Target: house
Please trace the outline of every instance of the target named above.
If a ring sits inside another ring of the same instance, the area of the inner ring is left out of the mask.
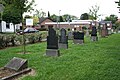
[[[19,25],[15,25],[15,27],[13,23],[6,23],[5,21],[1,21],[0,24],[0,32],[11,32],[9,33],[14,32],[16,32],[16,29],[20,29],[20,26]]]
[[[39,28],[43,29],[47,29],[48,27],[44,24],[47,22],[54,22],[51,18],[48,17],[44,18],[39,18],[39,24],[38,22]]]

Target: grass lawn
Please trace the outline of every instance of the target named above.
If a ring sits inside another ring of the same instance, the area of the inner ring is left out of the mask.
[[[29,67],[35,70],[36,71],[36,75],[34,76],[27,76],[21,79],[24,80],[120,80],[120,34],[114,34],[106,38],[99,38],[99,41],[97,42],[91,42],[90,39],[85,37],[85,44],[83,45],[72,44],[72,41],[69,41],[69,47],[67,50],[61,49],[60,50],[61,56],[59,57],[50,57],[44,56],[46,48],[46,42],[29,45],[26,47],[27,49],[31,54],[16,54],[19,53],[22,49],[22,47],[21,46],[17,47],[9,48],[1,50],[0,51],[0,67],[3,67],[8,61],[14,57],[18,57],[28,59],[29,63]]]

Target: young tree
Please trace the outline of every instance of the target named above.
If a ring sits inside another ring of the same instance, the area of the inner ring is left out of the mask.
[[[46,15],[46,14],[41,8],[40,10],[36,9],[34,16],[38,17],[39,18],[47,16]]]
[[[92,6],[90,10],[89,8],[89,19],[96,20],[97,20],[97,18],[101,15],[98,15],[98,12],[100,8],[99,6],[95,5],[96,6]]]

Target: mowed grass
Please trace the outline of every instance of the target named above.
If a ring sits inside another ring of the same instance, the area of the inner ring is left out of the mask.
[[[97,42],[91,42],[89,37],[85,37],[85,44],[83,45],[73,44],[73,42],[71,41],[69,41],[69,47],[67,50],[61,49],[60,50],[61,56],[59,57],[49,57],[45,56],[46,48],[46,42],[29,45],[26,46],[26,50],[31,54],[17,54],[22,51],[22,47],[7,48],[7,49],[0,50],[0,67],[2,67],[10,60],[14,57],[18,57],[26,59],[28,59],[29,63],[29,67],[35,70],[36,72],[35,76],[27,76],[21,79],[24,80],[120,80],[120,34],[114,34],[112,35],[111,35],[107,38],[100,38],[99,36],[99,41]]]

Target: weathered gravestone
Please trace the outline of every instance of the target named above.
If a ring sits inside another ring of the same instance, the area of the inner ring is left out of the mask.
[[[62,48],[67,49],[68,47],[68,36],[66,36],[66,31],[63,27],[60,31],[59,42],[59,48]]]
[[[73,32],[73,39],[74,37],[73,42],[76,44],[83,44],[84,42],[84,32]]]
[[[51,27],[49,27],[49,29],[47,39],[47,46],[46,55],[49,56],[60,56],[60,54],[58,48],[58,36],[56,35],[56,31]]]
[[[73,39],[73,32],[69,30],[71,29],[68,29],[68,30],[68,39],[71,40]]]
[[[4,67],[5,68],[17,71],[20,71],[24,69],[28,68],[28,61],[25,59],[18,58],[14,57],[11,61],[10,59],[10,63],[9,61]]]
[[[29,69],[28,66],[28,61],[25,59],[15,57],[7,63],[3,68],[0,68],[0,80],[12,80],[16,78],[20,75],[26,74],[27,73],[31,71],[30,67]]]
[[[101,37],[106,37],[107,35],[107,28],[104,23],[102,26],[101,24]]]
[[[97,30],[95,26],[92,27],[91,37],[91,41],[98,41],[97,32]]]

